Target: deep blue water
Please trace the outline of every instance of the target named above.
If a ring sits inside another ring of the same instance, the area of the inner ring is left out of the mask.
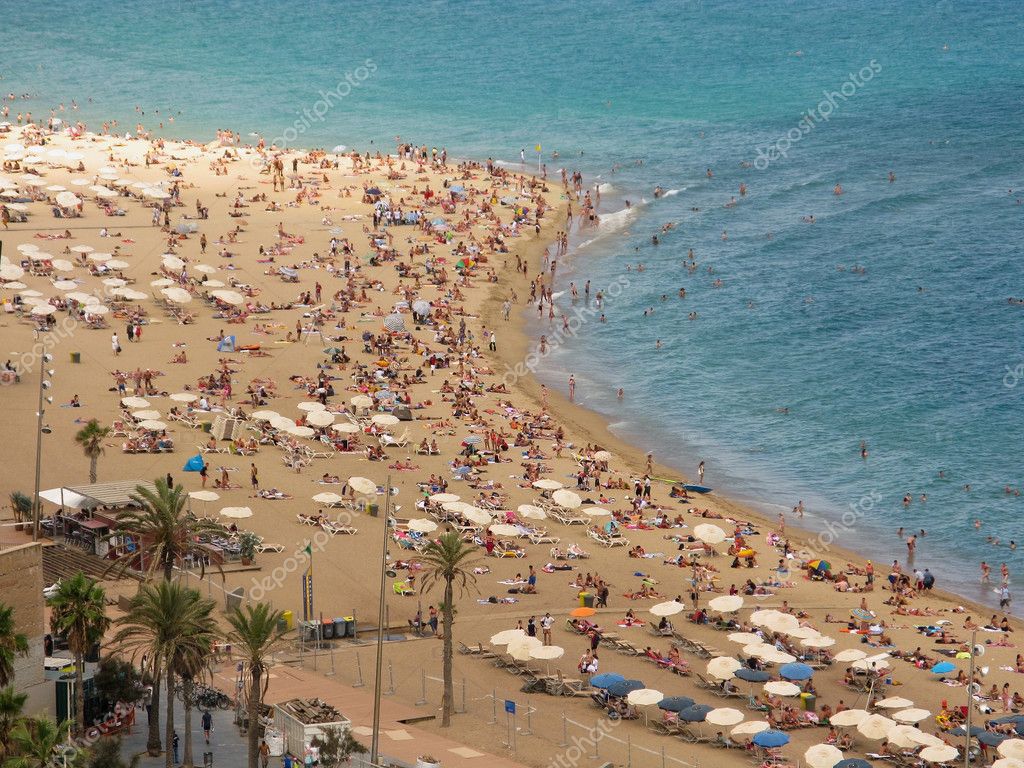
[[[583,403],[608,414],[617,431],[654,447],[658,458],[689,471],[704,458],[708,484],[776,510],[804,501],[813,526],[855,505],[862,513],[844,539],[880,557],[902,552],[895,527],[928,529],[918,560],[973,597],[977,561],[1006,559],[1019,568],[1022,555],[985,544],[986,533],[1014,539],[1024,497],[1006,496],[1002,488],[1021,485],[1024,309],[1006,301],[1024,295],[1022,276],[1024,71],[1024,18],[1015,2],[682,2],[555,4],[494,2],[389,4],[180,2],[112,7],[96,0],[44,4],[19,4],[0,30],[0,88],[36,94],[29,105],[36,117],[74,97],[90,126],[115,116],[123,126],[164,121],[167,135],[209,138],[218,126],[305,146],[393,147],[395,134],[467,156],[518,162],[519,148],[540,145],[551,175],[562,166],[582,169],[587,184],[604,183],[601,213],[612,214],[630,200],[634,210],[573,234],[575,243],[591,241],[559,266],[560,287],[591,280],[595,291],[625,274],[629,287],[605,305],[606,323],[592,322],[544,362],[540,377],[559,388],[574,371]],[[681,264],[691,247],[700,267],[691,275]],[[677,225],[652,246],[650,236],[669,221]],[[784,158],[767,149],[790,134]],[[987,527],[976,534],[969,522],[982,515]],[[655,200],[655,185],[678,193]]]

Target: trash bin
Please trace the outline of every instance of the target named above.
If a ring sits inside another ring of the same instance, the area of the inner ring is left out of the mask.
[[[322,639],[333,639],[335,636],[335,625],[333,621],[325,621],[321,623],[320,635]]]
[[[231,612],[237,609],[240,609],[244,598],[244,587],[240,587],[230,592],[226,593],[226,607],[228,612]]]
[[[595,594],[588,593],[583,596],[583,603],[584,607],[593,608],[595,601]]]
[[[70,362],[73,364],[81,364],[81,352],[70,352]]]
[[[343,618],[346,624],[344,637],[356,638],[356,619],[352,616],[348,616]]]
[[[366,511],[370,516],[375,518],[379,516],[379,505],[376,503],[368,503],[366,506]]]
[[[579,593],[579,606],[584,607],[588,605],[587,600],[590,599],[590,604],[592,607],[593,599],[590,593],[584,591]]]
[[[800,696],[802,709],[809,712],[814,712],[816,707],[816,697],[814,694],[806,693],[801,693]]]
[[[345,619],[337,616],[333,621],[333,627],[334,637],[339,639],[347,636],[347,624]]]
[[[293,613],[289,610],[282,611],[282,612],[277,625],[278,631],[282,633],[289,631],[293,628]]]
[[[202,431],[206,433],[210,433],[212,429],[212,422],[204,421],[201,427]]]

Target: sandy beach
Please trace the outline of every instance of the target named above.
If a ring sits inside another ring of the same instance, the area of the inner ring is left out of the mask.
[[[578,664],[593,641],[566,625],[582,591],[609,595],[590,620],[600,626],[598,673],[617,672],[654,690],[764,720],[750,700],[763,686],[737,680],[737,697],[701,687],[710,658],[733,656],[746,646],[729,640],[730,632],[752,632],[751,609],[780,609],[787,632],[762,634],[780,654],[796,651],[810,661],[856,649],[878,659],[877,674],[849,671],[850,663],[823,663],[813,674],[817,706],[860,708],[897,695],[926,710],[919,727],[934,735],[939,712],[967,704],[967,687],[956,683],[975,623],[985,652],[978,705],[1003,714],[1002,688],[1015,697],[1020,672],[1013,632],[998,631],[1002,617],[937,589],[915,589],[914,561],[897,564],[912,582],[897,601],[890,589],[890,563],[874,563],[874,589],[867,587],[866,560],[845,549],[839,534],[801,532],[798,519],[767,520],[717,494],[675,497],[672,484],[655,479],[644,494],[644,476],[696,480],[688,470],[614,437],[601,417],[535,382],[526,363],[542,350],[525,329],[532,287],[551,285],[547,260],[565,258],[554,244],[577,197],[560,182],[411,149],[411,157],[261,150],[224,141],[191,143],[56,133],[37,146],[17,127],[0,140],[26,146],[0,175],[13,218],[2,232],[4,264],[13,268],[1,289],[3,356],[21,379],[2,388],[8,421],[3,495],[34,490],[38,342],[53,348],[55,373],[45,420],[41,489],[87,484],[89,462],[72,438],[89,418],[115,427],[99,460],[99,481],[173,479],[191,491],[214,491],[218,499],[191,503],[194,513],[216,517],[223,507],[248,507],[253,515],[221,520],[262,537],[255,564],[209,579],[208,591],[244,588],[246,597],[300,613],[304,548],[313,542],[317,615],[356,617],[364,633],[376,624],[383,519],[356,508],[335,508],[312,497],[331,492],[351,500],[345,481],[355,475],[396,489],[391,508],[402,532],[389,545],[398,575],[387,584],[389,625],[409,638],[385,646],[396,701],[410,706],[421,698],[421,676],[439,673],[440,642],[407,632],[418,610],[425,621],[440,595],[418,591],[413,519],[451,526],[454,513],[428,498],[444,491],[493,516],[508,557],[489,556],[482,527],[455,521],[481,544],[476,585],[458,601],[456,639],[487,648],[494,634],[549,615],[562,658],[531,662],[538,672],[582,680]],[[564,764],[566,723],[613,723],[598,749],[572,764],[659,764],[661,754],[690,765],[715,760],[744,765],[749,753],[655,733],[647,724],[663,720],[657,706],[637,706],[635,720],[612,720],[586,696],[558,697],[530,693],[533,732],[517,737],[514,760],[533,766]],[[477,653],[456,657],[456,675],[469,703],[445,735],[476,749],[502,753],[507,721],[490,722],[495,700],[516,696],[529,675],[515,674]],[[827,739],[829,728],[811,724],[798,696],[773,701],[772,724],[786,727],[785,763],[803,763],[806,749]],[[343,683],[356,682],[355,653],[367,678],[373,647],[340,642],[331,658]],[[217,441],[200,425],[235,414],[242,438]],[[678,598],[683,604],[669,619],[677,634],[658,634],[650,607]],[[743,608],[690,620],[696,608],[735,592]],[[70,293],[91,294],[110,310],[92,316],[63,300]],[[854,739],[847,758],[878,751],[882,743],[845,728]],[[415,222],[376,227],[375,211],[415,212]],[[209,465],[206,479],[182,468],[197,453]],[[532,484],[538,477],[563,485],[578,501]],[[555,330],[573,306],[564,296],[553,307]],[[951,650],[954,671],[941,676],[929,670]],[[697,525],[718,526],[722,539],[694,537]],[[398,400],[411,419],[380,419]],[[252,417],[269,409],[299,429]],[[949,633],[942,643],[916,629],[921,624]],[[141,339],[130,342],[126,325],[141,317]],[[916,567],[941,564],[939,553],[928,552]],[[3,541],[28,540],[8,525]],[[142,407],[122,407],[125,396],[147,400]],[[588,556],[560,560],[572,545]],[[439,701],[435,683],[422,712]],[[56,219],[54,207],[82,215]],[[733,729],[706,724],[702,735]],[[369,395],[371,410],[351,403]],[[126,301],[124,288],[146,296]],[[585,521],[563,525],[556,514]],[[780,662],[766,668],[776,680]]]

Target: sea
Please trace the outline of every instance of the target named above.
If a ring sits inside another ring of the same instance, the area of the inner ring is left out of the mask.
[[[375,3],[178,0],[117,6],[95,0],[11,4],[0,31],[0,91],[32,96],[11,106],[42,118],[62,102],[58,117],[133,129],[138,121],[166,136],[211,139],[219,127],[286,146],[393,150],[397,138],[558,178],[577,169],[595,198],[597,218],[571,224],[571,252],[557,258],[557,307],[575,322],[531,320],[533,333],[557,340],[536,367],[540,380],[563,392],[574,374],[577,401],[607,416],[613,430],[694,479],[698,462],[706,462],[705,485],[818,533],[807,546],[827,560],[836,542],[884,561],[906,556],[903,538],[921,529],[915,565],[938,573],[938,586],[987,602],[995,596],[978,579],[980,560],[1022,570],[1024,553],[1009,544],[1021,539],[1024,366],[1023,252],[1024,236],[1024,17],[1018,2],[942,0],[556,2],[475,0]]]

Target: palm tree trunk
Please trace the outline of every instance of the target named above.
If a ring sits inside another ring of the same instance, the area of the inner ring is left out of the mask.
[[[80,735],[84,734],[84,724],[85,720],[84,705],[84,654],[80,653],[75,653],[75,690],[76,724],[77,734]]]
[[[182,678],[183,688],[184,718],[184,741],[182,757],[182,768],[193,768],[192,729],[192,696],[194,688],[194,682],[191,676],[186,676]]]
[[[163,570],[164,580],[168,582],[172,581],[173,574],[173,570],[174,562],[172,557],[166,557],[163,566]]]
[[[174,672],[168,663],[166,675],[166,704],[167,708],[166,717],[165,740],[165,768],[174,768],[173,740],[174,730]]]
[[[161,671],[159,665],[155,665],[154,672],[153,691],[148,719],[147,753],[155,758],[161,754],[160,716]]]
[[[90,455],[90,482],[93,484],[97,483],[98,474],[97,470],[98,464],[98,456],[94,455]]]
[[[248,728],[247,732],[248,746],[248,768],[258,768],[259,720],[259,705],[261,697],[262,675],[261,670],[251,670],[251,681],[248,705]]]
[[[444,616],[445,626],[443,638],[443,683],[442,716],[441,727],[445,728],[450,726],[454,699],[453,682],[453,648],[452,644],[454,615],[453,596],[453,583],[451,579],[446,579],[445,592]]]

